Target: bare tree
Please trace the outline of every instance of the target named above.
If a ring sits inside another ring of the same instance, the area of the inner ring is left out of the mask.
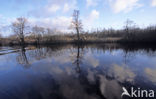
[[[0,40],[2,37],[2,31],[0,27]]]
[[[2,36],[0,31],[0,45],[2,45]]]
[[[80,19],[79,18],[79,10],[74,10],[73,15],[73,17],[71,25],[74,29],[75,27],[75,29],[77,33],[77,38],[79,42],[80,40],[80,31],[82,28],[82,23]]]
[[[132,32],[131,32],[133,25],[134,27],[134,22],[131,20],[127,19],[125,23],[125,27],[124,25],[125,29],[125,31],[127,34],[126,33],[127,37],[125,38],[129,39],[132,35]]]
[[[53,34],[54,34],[52,29],[48,28],[46,28],[47,35],[50,36]]]
[[[41,39],[42,39],[43,34],[44,36],[45,30],[43,27],[38,27],[36,24],[36,26],[32,28],[32,31],[35,37],[37,44],[40,44]]]
[[[24,45],[25,45],[25,41],[26,31],[26,26],[27,28],[26,23],[27,25],[27,19],[23,17],[19,17],[21,18],[17,18],[15,22],[12,23],[12,29],[15,34],[16,34],[19,39],[21,44]]]
[[[1,31],[0,33],[0,40],[2,38]]]
[[[50,29],[51,28],[47,28],[45,29],[46,35],[43,37],[47,38],[45,39],[48,43],[49,42],[52,40],[52,35],[54,35],[54,30]]]

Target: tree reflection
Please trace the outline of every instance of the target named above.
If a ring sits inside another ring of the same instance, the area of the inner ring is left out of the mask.
[[[24,65],[25,68],[29,68],[30,67],[30,63],[29,62],[26,54],[26,50],[24,46],[22,46],[19,54],[16,59],[18,60],[16,61],[20,64]]]
[[[131,55],[133,54],[127,51],[123,51],[123,58],[124,64],[128,64],[127,63],[131,61],[129,60],[131,60],[133,56]]]
[[[91,53],[95,52],[96,51],[99,53],[103,53],[105,54],[108,50],[111,52],[118,51],[116,50],[122,51],[122,59],[124,64],[128,64],[130,61],[134,60],[137,54],[142,55],[146,54],[147,55],[152,56],[152,55],[154,56],[156,52],[153,48],[153,50],[149,50],[145,48],[139,49],[135,49],[131,47],[131,48],[115,44],[111,44],[105,45],[101,44],[97,45],[89,45],[83,46],[79,44],[75,45],[77,46],[71,45],[60,45],[44,46],[40,46],[36,47],[32,46],[27,47],[27,49],[24,47],[19,48],[21,49],[19,54],[17,57],[17,61],[18,63],[23,65],[27,67],[31,65],[29,64],[40,60],[47,59],[47,60],[52,62],[52,58],[58,58],[56,59],[60,61],[71,62],[75,67],[76,65],[75,69],[77,73],[80,73],[81,71],[80,66],[85,59],[83,59],[84,55],[87,51],[88,47],[91,51]],[[92,59],[88,62],[90,63],[94,63]],[[92,57],[88,56],[88,60],[89,59]],[[69,54],[70,55],[72,55],[68,57],[70,58],[67,58]],[[25,51],[28,50],[30,51]],[[62,56],[63,55],[65,56]]]
[[[83,55],[83,47],[80,47],[79,43],[77,46],[77,50],[76,57],[73,63],[75,66],[76,64],[76,68],[75,69],[77,73],[80,73],[81,72],[80,65],[81,63],[82,65]]]

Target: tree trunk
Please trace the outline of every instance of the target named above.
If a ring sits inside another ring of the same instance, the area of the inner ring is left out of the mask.
[[[77,32],[77,36],[79,42],[80,41],[79,30],[80,29],[76,28]]]
[[[25,42],[24,38],[21,38],[21,42],[22,46],[25,46]]]

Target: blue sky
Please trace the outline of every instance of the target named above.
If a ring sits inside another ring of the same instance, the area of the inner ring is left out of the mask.
[[[51,28],[56,28],[61,30],[65,30],[69,27],[71,20],[71,16],[74,9],[79,9],[80,11],[80,15],[85,30],[91,30],[97,28],[101,29],[104,28],[111,28],[119,29],[123,28],[124,22],[128,19],[130,19],[134,21],[138,26],[143,27],[156,24],[156,0],[0,0],[0,30],[4,30],[1,28],[9,25],[18,17],[24,16],[24,17],[28,18],[29,23],[32,25],[38,25]]]

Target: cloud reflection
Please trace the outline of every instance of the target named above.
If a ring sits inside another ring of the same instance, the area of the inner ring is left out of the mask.
[[[156,69],[147,68],[146,67],[145,72],[149,80],[153,82],[155,85],[156,83]]]
[[[99,60],[95,58],[94,57],[90,52],[88,53],[87,53],[85,58],[87,62],[95,68],[98,66],[99,66]]]
[[[102,95],[108,99],[121,99],[121,95],[120,97],[122,91],[120,86],[117,82],[116,80],[111,80],[105,79],[107,78],[102,75],[99,75],[100,79],[100,90],[102,94]]]
[[[113,76],[117,81],[121,82],[125,82],[126,81],[130,82],[134,81],[135,76],[136,76],[128,67],[124,66],[120,66],[116,64],[113,64],[113,65],[109,71],[108,75],[109,74],[112,78]]]

